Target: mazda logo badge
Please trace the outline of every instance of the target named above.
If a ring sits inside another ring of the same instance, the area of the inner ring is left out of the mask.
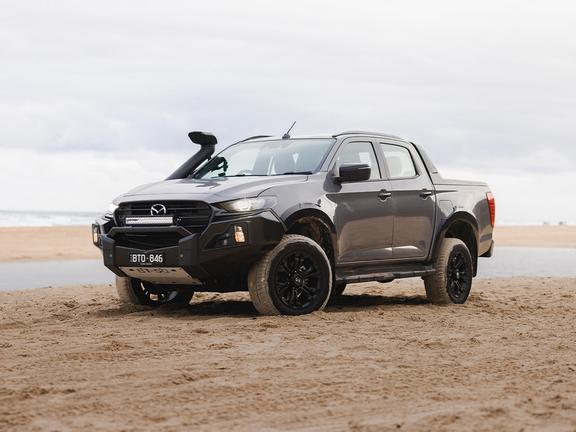
[[[166,207],[164,205],[160,204],[155,204],[151,206],[150,210],[150,214],[153,216],[155,216],[166,215],[167,211]]]

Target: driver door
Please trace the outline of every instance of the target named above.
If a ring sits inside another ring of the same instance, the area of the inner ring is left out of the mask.
[[[368,164],[371,169],[371,176],[369,180],[342,183],[334,185],[334,191],[326,195],[335,204],[334,221],[338,235],[336,261],[340,263],[369,261],[390,259],[392,255],[393,227],[393,207],[390,201],[390,182],[382,178],[381,169],[378,163],[373,142],[365,139],[345,141],[339,148],[333,168],[337,174],[340,165],[357,163]]]

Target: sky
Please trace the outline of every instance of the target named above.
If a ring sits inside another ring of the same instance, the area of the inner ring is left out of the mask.
[[[223,146],[253,134],[281,134],[296,120],[295,134],[334,132],[353,129],[372,130],[399,135],[424,147],[445,176],[488,181],[497,199],[497,221],[504,223],[576,222],[576,3],[569,1],[363,1],[345,2],[323,1],[207,1],[8,1],[0,1],[0,210],[104,211],[114,197],[139,184],[163,179],[196,150],[186,137],[189,130],[213,131]]]

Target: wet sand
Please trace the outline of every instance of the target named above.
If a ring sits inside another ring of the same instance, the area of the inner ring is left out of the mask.
[[[78,430],[104,431],[265,430],[342,430],[365,431],[400,430],[537,430],[572,431],[576,429],[576,335],[573,324],[576,313],[576,279],[515,279],[475,280],[472,297],[466,305],[437,307],[426,302],[421,280],[353,286],[337,305],[304,317],[258,317],[245,294],[198,294],[187,309],[149,309],[120,306],[111,286],[83,286],[0,293],[0,430],[43,431]]]

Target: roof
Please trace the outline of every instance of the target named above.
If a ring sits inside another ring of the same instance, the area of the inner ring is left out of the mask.
[[[335,138],[343,136],[352,136],[356,135],[365,136],[372,136],[379,137],[388,138],[405,141],[405,140],[397,136],[393,135],[376,132],[353,130],[332,134],[322,134],[300,135],[295,135],[290,138],[297,138],[301,139],[306,138]],[[276,136],[258,135],[243,139],[237,142],[242,142],[254,140],[280,140],[283,138],[280,136]]]
[[[403,139],[397,136],[378,132],[367,131],[351,130],[350,131],[346,131],[338,133],[333,135],[334,137],[348,135],[362,135],[375,136],[403,140]]]

